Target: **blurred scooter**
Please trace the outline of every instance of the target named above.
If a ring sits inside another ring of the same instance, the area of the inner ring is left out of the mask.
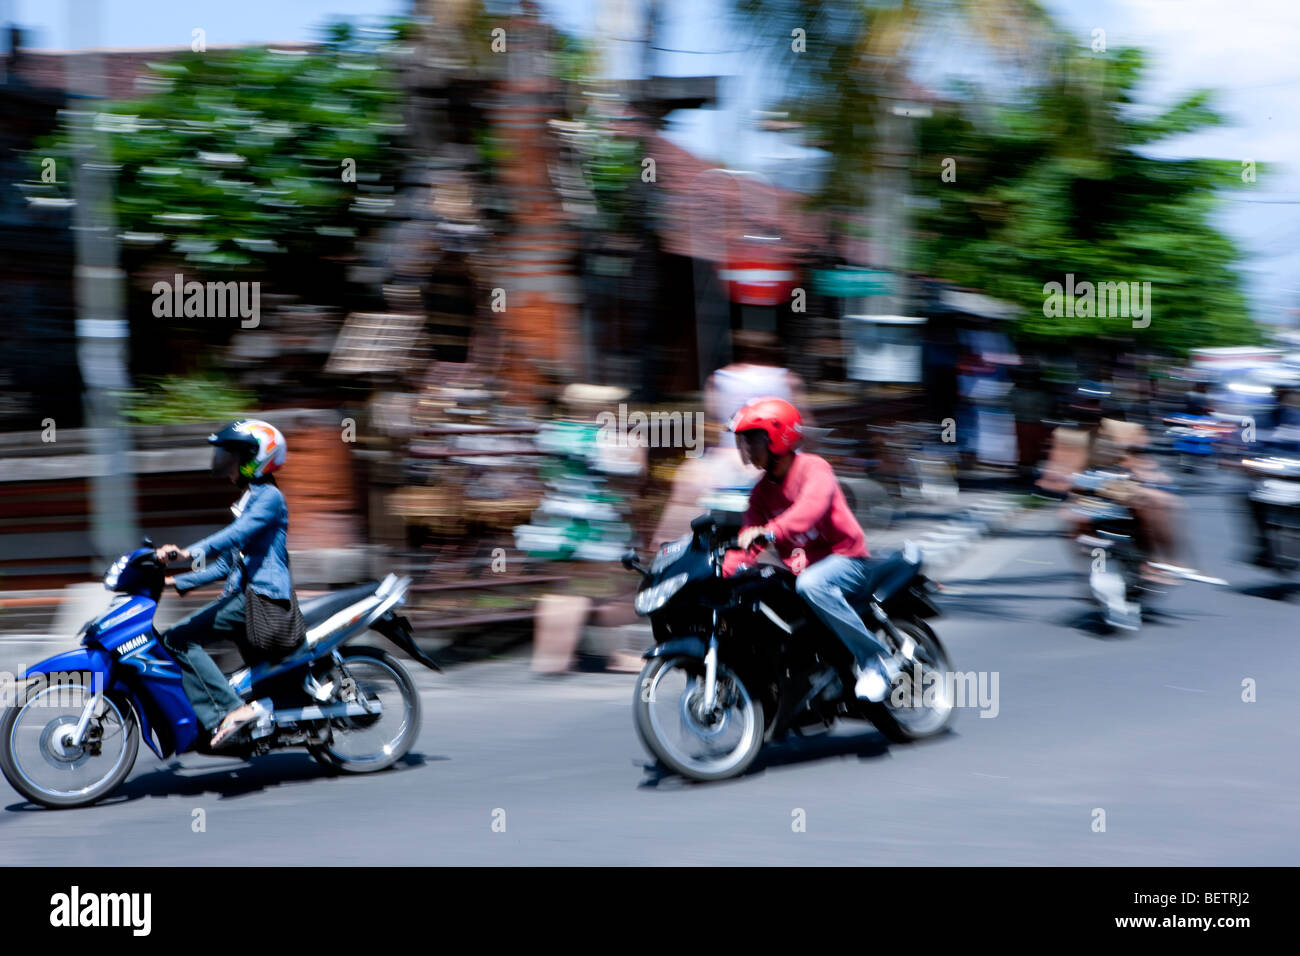
[[[1134,477],[1126,472],[1092,469],[1072,475],[1073,489],[1069,510],[1083,520],[1083,529],[1074,537],[1082,552],[1090,559],[1089,589],[1109,627],[1135,631],[1140,629],[1144,607],[1167,591],[1169,587],[1142,575],[1144,565],[1170,579],[1226,586],[1225,580],[1200,574],[1194,569],[1148,561],[1148,554],[1136,513],[1123,499],[1127,497],[1119,490]]]
[[[1273,454],[1244,458],[1240,464],[1250,482],[1247,501],[1255,526],[1257,549],[1253,557],[1254,563],[1286,572],[1300,567],[1300,449],[1277,448]]]

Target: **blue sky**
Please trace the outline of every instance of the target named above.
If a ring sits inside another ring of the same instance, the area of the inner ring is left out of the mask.
[[[1237,191],[1228,201],[1220,222],[1246,253],[1241,264],[1256,317],[1276,322],[1284,309],[1300,308],[1300,187],[1294,158],[1300,154],[1300,131],[1295,104],[1300,101],[1300,4],[1293,0],[1254,0],[1246,4],[1217,0],[1043,0],[1060,21],[1086,43],[1095,28],[1105,29],[1107,46],[1137,45],[1147,50],[1152,71],[1141,100],[1149,106],[1167,105],[1180,93],[1205,86],[1217,90],[1229,125],[1165,144],[1160,151],[1169,155],[1197,155],[1274,164],[1251,189]],[[188,46],[194,27],[204,28],[209,45],[315,38],[318,26],[335,16],[380,16],[406,12],[407,0],[0,0],[0,17],[34,30],[29,45],[57,50],[85,46],[98,10],[99,44],[110,47]],[[726,76],[724,110],[697,111],[674,125],[672,136],[679,143],[721,163],[744,165],[753,156],[771,156],[790,147],[753,130],[748,117],[762,103],[765,87],[748,40],[730,23],[730,0],[665,0],[660,46],[679,52],[658,52],[655,71],[671,75],[714,74]],[[611,75],[633,75],[641,54],[635,2],[620,21],[598,0],[540,0],[541,6],[563,29],[589,36],[604,35]],[[923,79],[938,84],[942,74],[978,74],[989,66],[977,42],[955,28],[931,40],[922,60]]]

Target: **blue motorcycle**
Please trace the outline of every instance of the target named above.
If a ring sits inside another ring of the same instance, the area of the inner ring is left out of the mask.
[[[82,627],[80,647],[31,666],[13,688],[15,701],[0,720],[0,769],[13,787],[34,803],[57,808],[86,806],[111,794],[131,773],[141,738],[160,759],[189,752],[246,758],[300,745],[331,770],[356,773],[382,770],[404,757],[418,735],[421,716],[419,694],[401,662],[383,650],[371,646],[343,647],[346,641],[371,629],[429,668],[440,669],[413,641],[408,620],[395,612],[404,602],[410,579],[389,574],[384,580],[329,593],[299,604],[308,629],[305,642],[280,661],[256,663],[229,676],[230,685],[243,700],[259,702],[260,717],[214,752],[182,688],[180,668],[163,645],[152,623],[167,572],[147,538],[145,546],[119,558],[105,574],[104,585],[116,595],[107,611]]]

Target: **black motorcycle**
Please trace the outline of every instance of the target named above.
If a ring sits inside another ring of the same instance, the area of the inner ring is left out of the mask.
[[[693,520],[690,534],[661,547],[647,570],[632,551],[623,556],[623,565],[644,575],[635,600],[635,611],[651,619],[656,646],[649,651],[634,694],[634,723],[647,750],[665,766],[686,777],[707,782],[737,776],[748,768],[765,742],[829,727],[839,718],[868,720],[892,741],[903,742],[935,735],[947,728],[954,715],[954,689],[947,653],[925,620],[938,615],[917,552],[910,548],[875,565],[868,595],[855,606],[865,623],[905,666],[883,703],[873,704],[854,697],[853,659],[846,648],[826,627],[795,591],[795,575],[771,552],[724,577],[724,559],[741,527],[732,514],[715,512]]]

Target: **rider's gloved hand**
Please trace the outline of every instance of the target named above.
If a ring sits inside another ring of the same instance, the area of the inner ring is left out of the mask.
[[[754,544],[762,539],[769,539],[773,536],[766,526],[753,527],[745,528],[740,531],[737,541],[739,546],[742,551],[748,551]]]

